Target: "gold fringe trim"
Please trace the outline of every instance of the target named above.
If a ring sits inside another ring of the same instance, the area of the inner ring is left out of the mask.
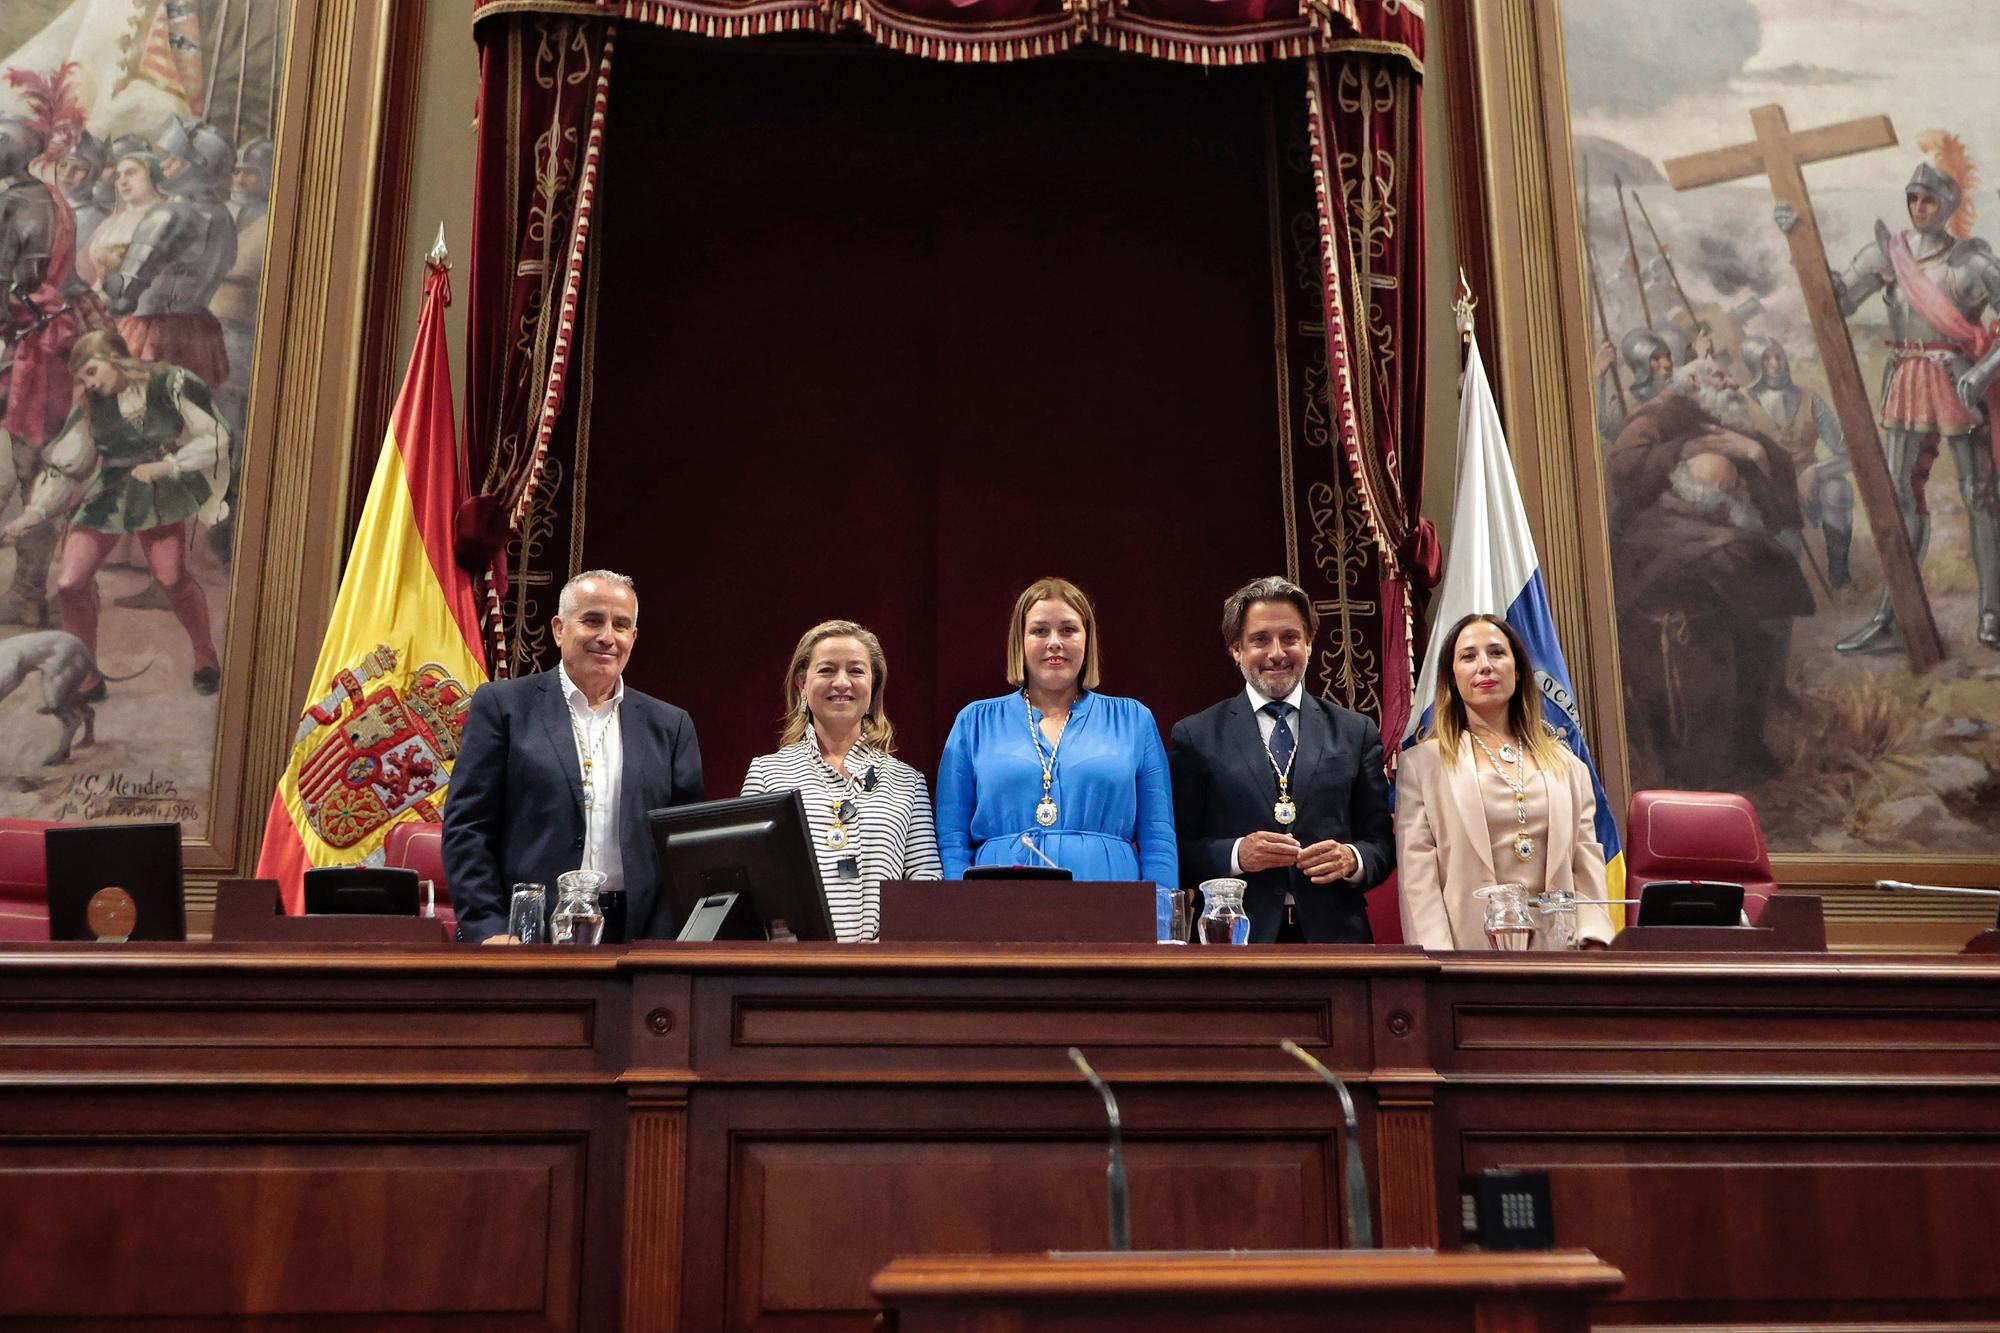
[[[1302,0],[1298,21],[1279,34],[1241,30],[1209,29],[1130,16],[1130,0],[1064,0],[1065,15],[958,30],[887,11],[866,0],[769,0],[742,7],[708,0],[484,0],[474,10],[473,23],[507,14],[550,13],[625,18],[678,33],[728,39],[807,31],[833,32],[845,22],[859,26],[878,42],[900,52],[953,63],[995,63],[1058,53],[1092,41],[1119,51],[1203,67],[1229,67],[1350,52],[1396,55],[1422,75],[1422,54],[1404,42],[1361,37],[1360,9],[1401,9],[1422,24],[1426,18],[1420,0]]]
[[[712,38],[734,39],[804,31],[827,32],[837,25],[830,6],[815,0],[787,0],[783,3],[727,8],[673,3],[660,0],[623,0],[623,17],[675,32]]]
[[[1120,18],[1093,35],[1102,44],[1116,50],[1162,60],[1205,67],[1238,67],[1278,60],[1304,59],[1321,52],[1324,39],[1317,33],[1304,33],[1278,38],[1264,37],[1232,40],[1222,34],[1205,40],[1162,36],[1144,26],[1142,22]]]
[[[1012,32],[977,31],[955,32],[917,24],[903,16],[881,12],[867,0],[845,0],[843,17],[880,44],[898,52],[922,58],[960,64],[1002,63],[1057,54],[1072,49],[1089,36],[1087,13],[1054,14],[1008,25]]]

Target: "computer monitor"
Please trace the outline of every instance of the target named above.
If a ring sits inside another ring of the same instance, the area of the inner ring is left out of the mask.
[[[1742,910],[1745,893],[1743,885],[1714,881],[1690,881],[1663,881],[1646,885],[1642,890],[1637,924],[1641,926],[1736,926],[1742,924]]]
[[[414,868],[354,866],[310,868],[303,873],[303,895],[306,915],[358,915],[419,916],[420,877]]]
[[[771,923],[781,921],[798,940],[831,940],[835,938],[799,792],[791,790],[655,809],[648,816],[658,853],[664,896],[680,925],[680,940],[768,939]]]
[[[49,829],[44,832],[51,941],[179,941],[185,938],[180,824],[164,823],[103,824]]]

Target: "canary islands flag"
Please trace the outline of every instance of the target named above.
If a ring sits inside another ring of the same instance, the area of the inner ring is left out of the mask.
[[[1556,633],[1538,558],[1495,404],[1475,340],[1470,346],[1462,391],[1457,479],[1449,556],[1438,595],[1435,625],[1439,635],[1468,613],[1498,614],[1521,636],[1532,659],[1544,717],[1589,769],[1596,804],[1595,828],[1606,857],[1608,897],[1623,898],[1625,871],[1617,824],[1585,740],[1571,679]],[[1437,653],[1433,650],[1422,664],[1410,722],[1401,743],[1407,748],[1431,723],[1437,684]],[[1623,908],[1610,907],[1614,925],[1622,924]]]
[[[424,303],[412,357],[394,410],[313,674],[311,687],[269,813],[256,875],[279,880],[288,912],[302,911],[302,875],[305,868],[363,863],[380,850],[392,825],[405,820],[439,821],[472,692],[485,680],[477,607],[470,578],[452,559],[452,522],[466,488],[457,451],[443,313],[451,297],[441,241],[427,268]]]

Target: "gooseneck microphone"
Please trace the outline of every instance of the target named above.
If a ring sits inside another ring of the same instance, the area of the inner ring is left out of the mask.
[[[1341,1079],[1319,1061],[1288,1038],[1280,1041],[1281,1048],[1304,1063],[1335,1090],[1339,1097],[1344,1118],[1346,1142],[1344,1175],[1345,1193],[1345,1219],[1350,1249],[1375,1249],[1367,1191],[1367,1182],[1360,1149],[1356,1108],[1349,1092]]]
[[[1879,890],[1981,897],[1991,899],[2000,899],[2000,889],[1927,885],[1889,879],[1882,879],[1875,882],[1875,887]]]
[[[1919,884],[1889,879],[1880,879],[1874,886],[1879,890],[1913,893],[1982,898],[1989,901],[2000,900],[2000,891],[1992,888],[1962,887]],[[1996,913],[1996,925],[2000,925],[2000,913]]]
[[[1044,853],[1032,840],[1029,834],[1024,832],[1019,835],[1018,841],[1029,850],[1046,865],[1053,869],[1060,870],[1064,869]]]
[[[1114,1251],[1130,1251],[1129,1212],[1127,1175],[1122,1153],[1120,1116],[1114,1094],[1076,1047],[1069,1047],[1068,1057],[1104,1100],[1109,1124],[1109,1147],[1107,1169],[1109,1248]]]

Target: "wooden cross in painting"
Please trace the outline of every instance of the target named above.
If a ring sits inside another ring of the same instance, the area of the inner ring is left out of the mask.
[[[1943,649],[1908,532],[1904,525],[1849,332],[1841,312],[1823,242],[1801,169],[1805,164],[1896,145],[1897,137],[1887,116],[1877,116],[1793,133],[1782,106],[1771,104],[1751,110],[1755,141],[1664,162],[1668,180],[1677,191],[1760,175],[1767,176],[1773,196],[1793,209],[1799,219],[1787,236],[1833,404],[1846,437],[1856,486],[1864,507],[1911,667],[1920,673],[1942,661]]]

